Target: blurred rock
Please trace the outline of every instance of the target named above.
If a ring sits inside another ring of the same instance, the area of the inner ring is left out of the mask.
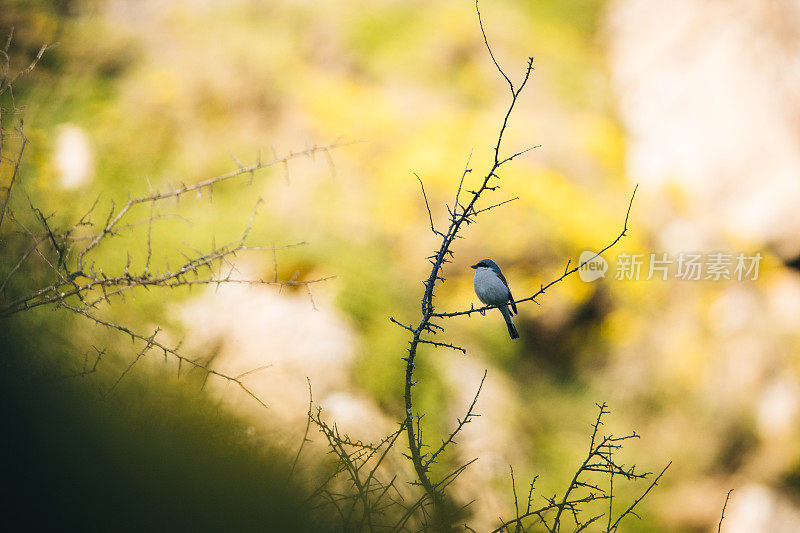
[[[795,378],[788,376],[781,376],[768,385],[763,393],[757,408],[757,417],[758,429],[765,440],[773,438],[781,438],[790,433],[797,424],[798,407],[800,403],[800,386]]]
[[[719,240],[719,236],[731,233],[754,243],[771,243],[785,258],[800,254],[800,212],[795,208],[800,200],[800,116],[800,2],[774,0],[711,2],[700,0],[676,0],[668,3],[651,0],[616,0],[610,4],[607,28],[608,54],[620,117],[628,134],[627,167],[631,179],[642,184],[642,193],[652,195],[652,201],[665,202],[664,192],[676,187],[685,195],[684,215],[691,220],[693,240]],[[683,238],[674,243],[677,227],[668,224],[661,233],[664,247],[685,246]]]
[[[800,511],[786,498],[776,491],[762,485],[751,484],[735,490],[730,496],[730,500],[726,509],[722,529],[727,533],[792,533],[797,531],[800,523]]]
[[[789,261],[800,253],[800,91],[800,1],[742,0],[711,2],[700,0],[613,0],[608,7],[604,34],[619,117],[628,137],[626,168],[630,180],[641,184],[640,218],[651,228],[654,251],[671,253],[724,250],[750,252],[765,248]],[[682,450],[692,447],[693,467],[678,474],[669,520],[676,524],[715,526],[707,508],[693,510],[679,494],[710,494],[708,482],[719,470],[740,475],[750,483],[732,494],[722,531],[798,531],[800,515],[795,503],[775,486],[796,463],[800,388],[796,363],[798,340],[797,324],[800,277],[772,262],[753,283],[681,285],[673,280],[670,291],[647,299],[653,311],[633,349],[615,349],[614,374],[642,379],[628,390],[640,400],[656,389],[673,400],[653,421],[654,428],[671,423],[697,438],[670,445],[668,455],[679,463]]]
[[[395,422],[382,414],[376,403],[355,388],[350,379],[357,339],[344,318],[329,305],[320,303],[315,311],[305,292],[285,290],[282,295],[273,287],[239,285],[222,285],[218,291],[210,290],[206,296],[194,300],[183,306],[181,313],[194,352],[210,358],[213,368],[233,376],[264,367],[244,378],[247,387],[268,405],[268,422],[292,435],[303,430],[309,401],[308,378],[312,387],[315,405],[323,407],[325,418],[337,423],[343,433],[368,441],[379,439],[395,429]],[[231,401],[237,402],[245,412],[264,420],[264,412],[253,399],[241,396],[239,389],[218,379],[208,383]]]
[[[73,189],[88,183],[94,171],[94,158],[88,136],[85,130],[78,126],[70,124],[65,124],[60,127],[56,142],[54,154],[54,162],[59,175],[61,188]]]

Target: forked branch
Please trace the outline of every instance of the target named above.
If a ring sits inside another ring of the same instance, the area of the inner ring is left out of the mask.
[[[446,230],[436,229],[424,185],[419,179],[432,233],[440,239],[438,249],[428,258],[431,264],[430,274],[423,282],[424,290],[421,300],[421,315],[417,324],[407,324],[392,318],[393,322],[408,331],[411,336],[405,362],[406,367],[404,390],[405,418],[403,423],[407,436],[410,460],[413,464],[419,483],[424,489],[428,499],[435,506],[444,499],[440,488],[443,481],[435,482],[431,479],[429,471],[432,463],[452,442],[453,433],[429,458],[422,450],[425,446],[419,433],[419,417],[416,413],[413,398],[415,362],[420,345],[459,350],[466,353],[465,349],[448,342],[431,340],[429,336],[444,330],[434,319],[490,310],[491,306],[452,313],[440,313],[435,310],[435,291],[437,284],[445,281],[443,274],[444,266],[453,259],[452,246],[464,226],[475,222],[479,215],[514,200],[514,198],[481,208],[477,205],[486,193],[499,189],[501,167],[533,148],[515,152],[505,158],[501,154],[501,148],[512,113],[533,71],[533,57],[528,59],[521,82],[516,86],[500,66],[487,38],[477,1],[476,8],[479,24],[486,48],[492,61],[500,74],[509,86],[511,100],[502,119],[489,168],[473,190],[465,187],[466,178],[472,171],[470,159],[461,175],[453,205],[448,207],[449,223]],[[541,287],[538,292],[517,302],[533,301],[549,287],[580,269],[587,262],[583,262],[572,269],[568,266],[559,278]],[[600,252],[604,252],[626,235],[628,218],[633,200],[632,196],[622,231],[615,240]],[[563,512],[569,502],[565,500],[560,508]],[[460,420],[456,434],[464,424]],[[553,501],[554,508],[560,507]],[[473,403],[467,415],[472,412]]]
[[[642,493],[618,515],[613,514],[613,504],[616,497],[613,481],[616,476],[624,481],[633,482],[646,480],[652,476],[651,472],[637,473],[635,465],[629,467],[619,462],[615,456],[625,441],[639,437],[635,432],[620,436],[609,435],[600,437],[600,428],[603,424],[603,418],[610,413],[605,404],[598,404],[599,412],[593,424],[588,451],[566,488],[562,497],[542,497],[543,503],[538,507],[534,506],[533,481],[528,496],[528,503],[525,512],[520,512],[512,473],[512,488],[515,500],[515,518],[502,522],[492,533],[516,531],[524,531],[530,525],[539,524],[549,533],[558,533],[564,525],[565,517],[569,519],[574,531],[586,531],[589,527],[609,533],[617,531],[622,520],[630,516],[638,516],[635,511],[636,507],[659,482],[672,462],[667,464],[650,482]],[[607,511],[594,514],[587,506],[592,503],[606,502]],[[609,481],[608,489],[601,485],[602,476],[607,476]],[[603,529],[596,529],[604,515],[606,524]]]
[[[305,289],[313,307],[314,301],[311,286],[331,278],[299,279],[299,271],[288,280],[278,280],[276,250],[306,244],[298,243],[281,246],[267,246],[251,243],[250,236],[260,198],[240,236],[222,245],[212,242],[210,251],[202,251],[187,243],[177,250],[185,259],[173,269],[154,244],[153,227],[170,217],[186,220],[178,214],[162,214],[158,211],[170,200],[178,201],[189,194],[212,194],[215,187],[239,177],[249,176],[251,181],[258,171],[278,165],[287,170],[290,161],[323,153],[331,164],[330,151],[351,143],[337,141],[265,160],[259,155],[255,163],[245,166],[235,157],[236,168],[229,172],[193,183],[158,191],[148,184],[149,193],[129,198],[120,208],[113,201],[102,221],[93,221],[99,209],[99,196],[84,214],[70,225],[59,227],[53,215],[44,213],[36,200],[29,195],[22,180],[21,167],[28,140],[23,131],[21,119],[15,131],[17,142],[8,142],[11,130],[0,127],[0,165],[10,170],[0,193],[0,236],[9,255],[4,257],[0,279],[0,319],[36,308],[48,306],[54,309],[65,309],[95,323],[129,336],[142,347],[114,384],[119,383],[136,363],[152,351],[158,350],[178,360],[179,370],[185,364],[205,372],[206,377],[217,376],[235,384],[260,403],[265,404],[248,389],[243,380],[249,373],[228,376],[158,340],[159,328],[151,335],[136,332],[129,326],[103,317],[101,310],[115,301],[143,290],[229,284],[255,284],[282,287],[299,286]],[[274,279],[253,279],[239,274],[234,262],[236,255],[254,251],[271,253],[276,266]],[[109,251],[118,236],[136,236],[135,230],[146,225],[144,242],[128,255],[124,267],[99,264],[92,259],[99,250]],[[13,107],[13,87],[15,82],[32,71],[49,46],[43,46],[29,66],[13,76],[9,75],[11,34],[0,53],[0,96],[9,95]],[[20,110],[11,107],[11,114],[1,115],[6,109],[0,109],[0,126]],[[22,272],[35,272],[34,281],[23,279]],[[12,194],[21,197],[21,202],[10,202]],[[14,157],[6,154],[13,143]],[[81,375],[93,372],[85,368]]]

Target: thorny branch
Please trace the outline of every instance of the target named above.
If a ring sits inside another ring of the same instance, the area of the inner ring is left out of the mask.
[[[428,457],[424,464],[425,468],[429,468],[436,460],[439,455],[444,452],[448,445],[455,442],[454,440],[456,436],[463,428],[467,424],[471,421],[473,417],[478,417],[479,415],[473,412],[488,372],[485,370],[477,391],[465,415],[462,419],[457,419],[457,426],[446,439],[442,443],[437,450]]]
[[[20,78],[29,74],[36,66],[43,56],[46,50],[55,45],[47,44],[42,46],[33,60],[26,68],[18,72],[9,79],[10,60],[9,51],[12,40],[13,40],[14,28],[11,27],[4,47],[0,52],[3,61],[2,74],[0,78],[0,96],[8,92],[11,97],[12,106],[14,105],[13,90],[14,85]]]
[[[667,464],[662,470],[649,484],[641,495],[616,517],[611,514],[615,497],[612,481],[615,475],[627,481],[645,480],[653,474],[649,472],[638,473],[635,466],[628,467],[614,459],[614,453],[620,450],[624,441],[640,437],[635,432],[618,437],[611,435],[600,438],[599,431],[603,417],[610,412],[604,404],[597,404],[599,413],[593,424],[589,447],[586,457],[573,476],[560,501],[555,497],[543,497],[544,505],[534,509],[533,502],[533,488],[536,478],[531,482],[526,512],[520,513],[512,469],[512,486],[515,502],[515,518],[502,522],[492,533],[510,532],[513,525],[515,532],[525,531],[527,526],[538,523],[551,533],[558,533],[563,526],[564,516],[569,516],[574,526],[574,531],[584,531],[591,525],[595,525],[603,516],[607,516],[607,526],[601,531],[616,532],[621,521],[628,516],[638,516],[633,510],[657,484],[671,464]],[[608,513],[592,514],[584,519],[587,503],[608,501]],[[610,482],[607,490],[591,477],[599,474],[608,476]],[[552,518],[547,517],[554,514]]]
[[[60,306],[85,317],[98,324],[117,331],[129,336],[134,341],[142,341],[146,346],[138,353],[135,359],[118,378],[112,387],[112,390],[118,384],[137,361],[154,347],[160,350],[166,359],[169,355],[173,357],[179,362],[178,370],[179,374],[184,363],[205,372],[206,376],[204,382],[212,375],[222,378],[229,382],[235,383],[238,387],[264,407],[268,406],[246,386],[240,377],[231,376],[213,369],[199,361],[188,357],[178,352],[178,347],[171,348],[156,339],[159,329],[149,336],[135,332],[123,325],[114,323],[95,316],[85,309],[61,302]]]
[[[428,199],[422,180],[417,176],[421,186],[432,233],[441,239],[439,248],[428,258],[431,264],[430,274],[424,282],[424,291],[421,301],[421,318],[417,324],[404,324],[391,317],[391,321],[407,330],[411,335],[407,356],[403,358],[406,365],[404,393],[405,417],[403,425],[406,431],[410,455],[419,483],[434,506],[442,500],[442,494],[437,488],[439,484],[432,481],[429,472],[432,461],[451,443],[451,439],[446,440],[430,459],[426,460],[426,454],[422,451],[425,446],[419,433],[419,416],[415,416],[412,392],[416,383],[414,379],[415,361],[420,344],[453,349],[466,353],[465,349],[452,343],[432,340],[424,334],[435,334],[444,328],[433,320],[484,311],[494,306],[452,313],[437,313],[434,304],[436,283],[444,282],[443,269],[453,258],[452,245],[463,226],[475,222],[478,215],[509,202],[516,198],[499,202],[484,208],[477,208],[478,202],[487,191],[498,190],[500,178],[499,171],[508,162],[536,147],[528,148],[503,157],[501,153],[502,142],[513,110],[533,71],[533,57],[528,59],[522,80],[517,87],[497,61],[487,38],[477,0],[476,7],[479,24],[486,48],[494,65],[502,77],[508,84],[511,100],[503,118],[494,148],[490,168],[479,182],[477,189],[468,190],[464,187],[466,178],[473,171],[470,166],[471,155],[461,176],[452,207],[446,205],[449,216],[449,225],[445,231],[435,229]],[[570,270],[569,263],[560,277],[546,285],[542,285],[537,293],[516,302],[532,301],[551,286],[579,270],[587,262],[583,262]],[[632,196],[621,232],[614,241],[603,249],[600,254],[613,246],[626,234],[628,218],[633,200]],[[567,505],[566,498],[559,510],[558,517]],[[460,421],[457,431],[464,425]]]
[[[195,285],[246,284],[268,285],[279,287],[303,286],[314,306],[311,285],[331,279],[327,277],[307,280],[299,280],[299,271],[289,280],[275,279],[250,279],[239,275],[233,261],[237,255],[250,251],[272,252],[275,263],[277,250],[306,244],[301,242],[282,246],[264,246],[250,243],[250,235],[260,198],[238,239],[220,245],[212,243],[211,250],[204,252],[185,242],[186,250],[177,250],[185,258],[177,268],[171,268],[168,261],[160,257],[154,244],[153,226],[170,217],[184,218],[174,214],[162,215],[158,210],[170,199],[177,203],[188,194],[213,196],[214,188],[238,177],[249,176],[251,182],[257,171],[278,165],[287,169],[290,161],[323,153],[331,163],[330,151],[351,143],[334,142],[263,160],[260,155],[255,163],[246,166],[235,157],[236,168],[229,172],[204,180],[159,191],[150,186],[147,194],[131,197],[119,207],[112,201],[107,213],[100,221],[95,221],[100,206],[99,197],[81,217],[71,225],[60,227],[52,214],[45,214],[25,189],[20,172],[27,141],[20,121],[15,130],[14,156],[8,156],[10,131],[0,121],[0,164],[9,168],[7,181],[4,173],[0,211],[0,238],[10,254],[19,249],[17,257],[9,255],[0,275],[0,319],[42,306],[68,310],[91,321],[129,336],[143,346],[114,384],[119,383],[137,362],[154,349],[178,360],[179,368],[185,363],[206,373],[206,379],[213,375],[234,383],[263,406],[265,404],[243,384],[246,373],[234,376],[224,374],[158,341],[158,329],[151,335],[136,332],[127,326],[101,317],[100,310],[113,303],[117,296],[123,299],[141,289],[191,287]],[[109,250],[116,237],[133,235],[136,228],[147,225],[143,246],[143,265],[136,267],[129,251],[124,268],[102,266],[95,257],[100,250]],[[0,50],[0,96],[7,92],[13,105],[13,85],[17,80],[31,72],[49,46],[43,46],[29,66],[13,76],[9,76],[10,34],[4,49]],[[35,259],[39,260],[38,278],[32,283],[17,275]],[[12,193],[24,201],[11,202]]]
[[[579,263],[570,269],[571,261],[568,261],[564,271],[561,275],[546,284],[542,284],[538,290],[531,295],[514,301],[515,304],[531,301],[537,304],[536,298],[545,293],[547,289],[563,280],[578,271],[618,243],[621,239],[627,235],[629,217],[633,202],[638,186],[636,186],[631,196],[621,232],[617,235],[615,239],[591,257]],[[473,313],[483,313],[498,306],[484,306],[477,308],[473,307],[468,310],[453,312],[432,313],[431,317],[446,318],[464,315],[470,315]]]
[[[445,232],[435,230],[431,217],[431,231],[442,239],[439,248],[429,259],[432,266],[429,278],[423,282],[425,288],[421,303],[421,320],[414,326],[403,325],[392,319],[410,332],[412,337],[409,343],[408,356],[404,358],[406,366],[404,397],[406,413],[404,424],[409,445],[410,456],[419,480],[429,499],[435,504],[441,497],[429,475],[430,461],[425,462],[421,448],[421,442],[414,426],[415,419],[412,393],[415,359],[419,345],[426,344],[433,346],[455,349],[466,353],[465,349],[450,343],[434,341],[424,337],[423,333],[435,333],[443,328],[433,322],[435,289],[436,283],[445,281],[441,274],[444,266],[454,256],[451,247],[463,225],[472,223],[478,214],[492,208],[477,209],[476,204],[484,192],[498,189],[491,180],[499,178],[498,171],[505,164],[524,152],[519,153],[503,158],[500,155],[502,140],[511,114],[521,93],[528,81],[533,70],[533,58],[528,59],[523,79],[517,88],[513,84],[496,61],[487,40],[485,43],[497,68],[509,84],[511,101],[503,120],[494,149],[493,162],[489,170],[484,176],[478,188],[474,190],[464,190],[465,177],[472,171],[469,162],[463,171],[452,208],[448,207],[451,222]],[[423,193],[430,216],[430,210],[423,187]],[[485,34],[478,11],[480,29]]]
[[[53,227],[52,218],[36,208],[20,183],[19,172],[27,140],[20,125],[16,130],[20,142],[15,157],[1,157],[13,167],[0,207],[0,236],[5,221],[13,222],[14,230],[6,234],[20,235],[27,241],[19,256],[0,282],[0,319],[41,305],[66,309],[97,324],[124,334],[143,346],[115,383],[115,387],[141,358],[154,351],[177,360],[179,375],[184,364],[205,373],[205,381],[212,375],[233,383],[265,407],[264,403],[248,388],[242,379],[263,367],[234,376],[226,375],[158,339],[160,328],[147,335],[97,315],[103,306],[139,288],[246,283],[278,286],[304,286],[313,304],[311,285],[330,278],[298,281],[296,276],[282,282],[278,278],[276,250],[305,243],[276,246],[253,246],[248,241],[256,209],[240,238],[202,253],[192,247],[179,268],[153,269],[152,225],[172,215],[162,215],[156,208],[169,199],[178,201],[188,193],[212,195],[215,185],[246,175],[252,179],[256,171],[275,165],[282,166],[288,179],[289,162],[300,157],[323,153],[333,168],[330,150],[346,145],[338,142],[280,156],[273,151],[273,159],[246,166],[233,156],[237,169],[225,174],[161,192],[151,189],[148,194],[130,198],[119,207],[113,203],[101,223],[92,221],[99,204],[98,200],[69,228]],[[475,459],[455,467],[437,481],[431,479],[430,470],[474,416],[476,404],[486,378],[486,371],[465,415],[437,449],[427,452],[419,426],[423,415],[415,414],[412,400],[413,376],[418,346],[424,344],[467,352],[464,348],[448,342],[434,341],[429,336],[445,329],[433,320],[484,311],[491,306],[452,313],[436,313],[434,303],[436,283],[445,281],[443,270],[453,257],[452,245],[462,227],[475,221],[478,215],[517,199],[511,198],[482,208],[478,204],[484,193],[498,189],[500,168],[536,146],[502,157],[501,147],[511,114],[533,71],[533,58],[529,58],[522,81],[516,86],[500,66],[490,46],[476,0],[476,9],[481,33],[492,62],[509,86],[511,101],[502,119],[489,169],[474,190],[465,189],[465,182],[471,171],[471,154],[460,178],[452,207],[448,205],[449,225],[446,231],[437,231],[422,179],[418,176],[432,232],[442,241],[430,260],[432,266],[421,302],[421,317],[417,325],[391,320],[411,333],[407,358],[404,394],[406,417],[396,430],[375,445],[352,439],[324,421],[319,409],[314,413],[310,382],[308,424],[288,476],[293,476],[312,424],[323,434],[337,465],[308,497],[316,506],[333,508],[347,530],[372,530],[409,531],[423,529],[436,522],[428,507],[432,503],[434,516],[447,488]],[[513,468],[511,474],[515,518],[501,523],[495,531],[524,531],[529,522],[540,523],[549,531],[559,531],[565,520],[571,519],[579,532],[596,523],[604,514],[581,518],[582,505],[608,499],[607,531],[616,531],[622,518],[636,514],[633,510],[659,481],[669,464],[628,508],[613,521],[614,475],[630,481],[648,477],[618,463],[613,455],[623,442],[638,435],[598,437],[602,417],[608,413],[603,403],[593,428],[588,454],[560,499],[545,497],[542,505],[534,505],[535,476],[530,484],[526,505],[520,505]],[[132,268],[130,255],[124,270],[108,274],[90,258],[113,239],[146,224],[146,257],[143,268]],[[386,479],[378,472],[398,438],[405,433],[408,439],[409,455],[423,493],[415,499],[405,500],[396,482],[397,476]],[[37,256],[46,266],[51,277],[48,282],[29,293],[6,298],[10,283],[23,264]],[[233,257],[247,251],[269,251],[272,255],[275,273],[270,280],[236,277]],[[7,206],[14,186],[25,194],[36,225],[30,228]],[[45,52],[45,45],[29,67],[8,81],[9,39],[0,55],[5,58],[0,93],[9,92],[13,100],[12,82],[31,71]],[[516,303],[534,300],[547,289],[583,267],[590,259],[571,269],[569,261],[561,276]],[[91,363],[87,352],[80,375],[94,373],[105,351],[96,349],[97,355]],[[621,234],[597,255],[611,248],[626,234],[632,195]],[[608,474],[609,489],[602,488],[588,476]],[[140,205],[149,211],[143,220],[130,220]],[[4,149],[4,129],[0,134],[0,157]]]
[[[396,441],[403,432],[402,426],[376,444],[361,442],[341,433],[336,425],[331,426],[322,417],[322,411],[319,407],[315,413],[309,413],[309,419],[324,436],[330,452],[335,458],[335,468],[312,493],[308,499],[317,502],[318,507],[333,507],[342,521],[343,531],[373,531],[380,530],[401,531],[418,506],[419,501],[407,507],[396,483],[397,475],[388,481],[383,481],[377,473]],[[399,522],[395,523],[398,508],[405,510]]]

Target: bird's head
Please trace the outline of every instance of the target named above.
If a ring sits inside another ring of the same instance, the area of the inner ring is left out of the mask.
[[[495,271],[499,271],[500,270],[497,264],[492,260],[487,258],[480,261],[474,265],[471,265],[471,268],[475,269],[482,268],[489,268]]]

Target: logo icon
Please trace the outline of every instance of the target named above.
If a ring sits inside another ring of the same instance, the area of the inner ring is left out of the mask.
[[[579,261],[580,267],[578,273],[581,280],[585,282],[592,282],[604,277],[608,269],[608,264],[606,260],[595,252],[589,251],[584,251],[580,254]]]

